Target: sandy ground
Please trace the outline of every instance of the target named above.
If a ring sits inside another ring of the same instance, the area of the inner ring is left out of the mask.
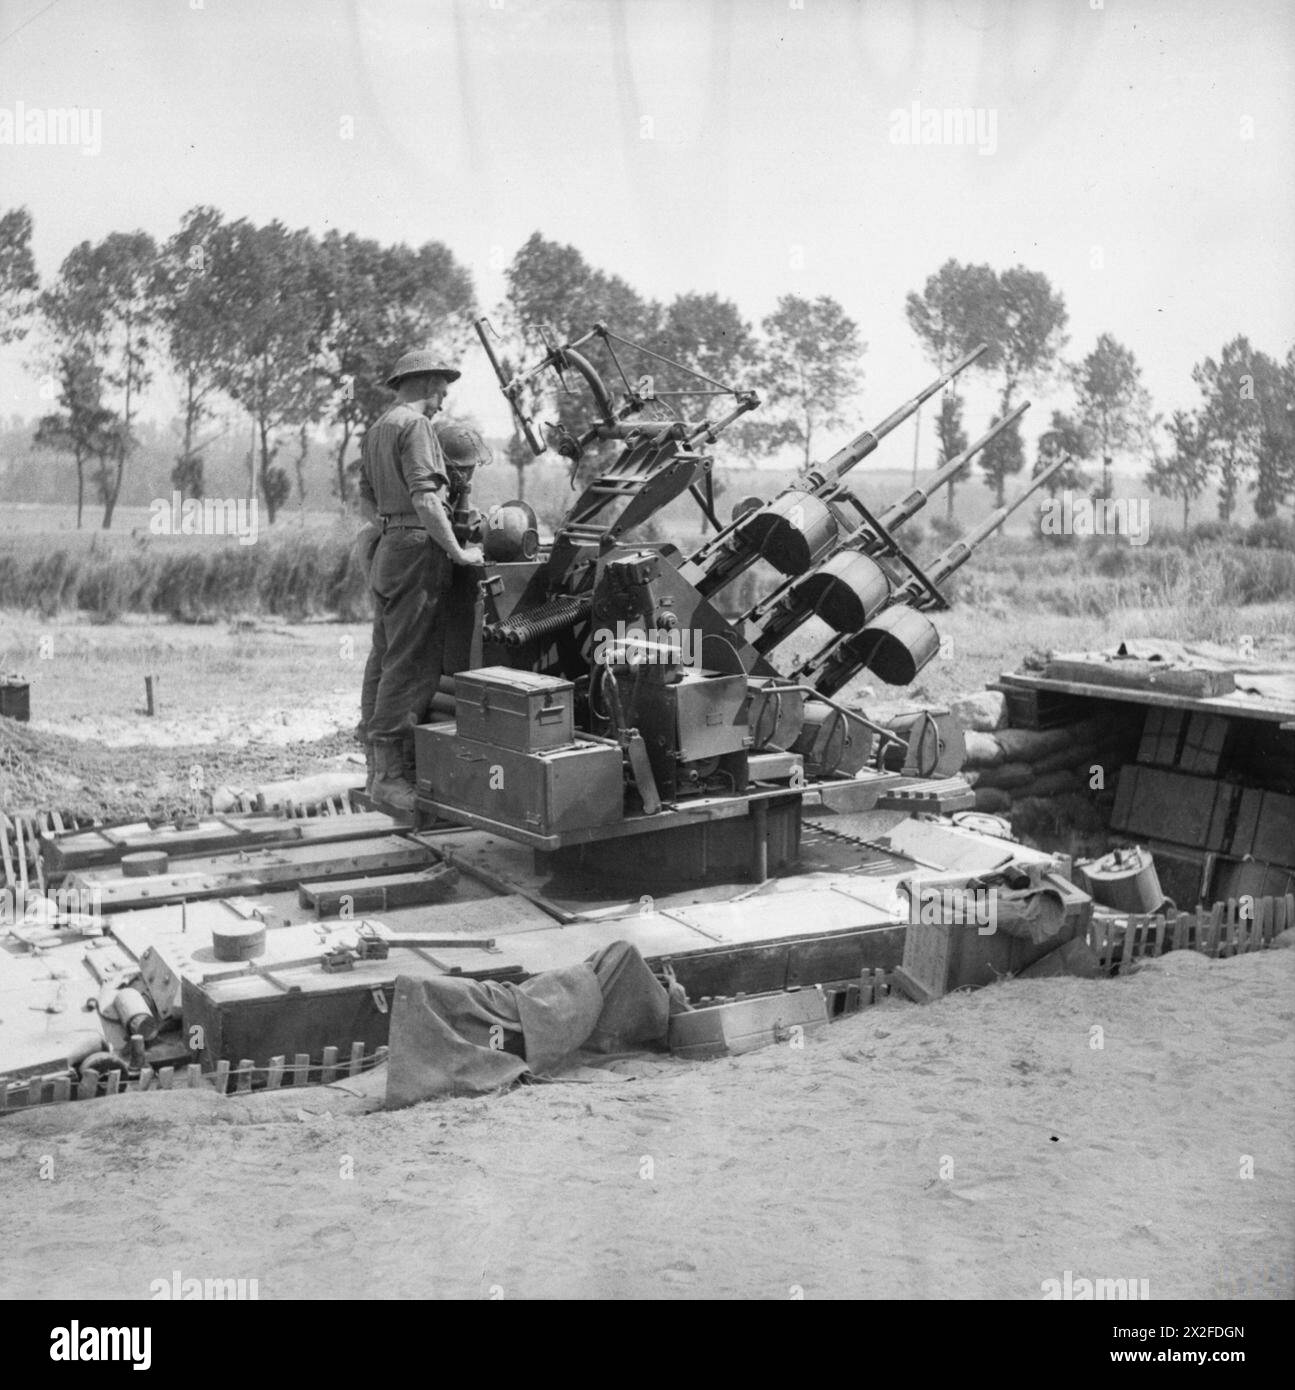
[[[1295,1292],[1295,950],[1281,949],[1219,962],[1185,951],[1148,964],[1127,979],[1014,981],[919,1008],[895,1000],[837,1023],[805,1043],[708,1063],[651,1062],[643,1076],[522,1087],[504,1095],[359,1116],[355,1097],[319,1090],[222,1101],[208,1093],[160,1094],[58,1107],[0,1122],[0,1216],[6,1236],[0,1292],[10,1297],[147,1296],[155,1278],[255,1278],[260,1297],[1040,1298],[1048,1278],[1147,1278],[1151,1298],[1290,1298]]]

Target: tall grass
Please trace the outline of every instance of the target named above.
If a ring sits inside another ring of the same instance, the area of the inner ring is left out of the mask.
[[[0,551],[0,607],[34,610],[46,617],[74,608],[107,623],[127,613],[157,614],[177,621],[198,622],[242,614],[264,614],[297,621],[314,617],[331,617],[346,621],[360,621],[368,615],[367,585],[352,560],[349,536],[283,533],[250,545],[194,546],[79,546],[36,549],[28,536]]]
[[[75,608],[107,623],[127,613],[154,614],[189,623],[241,614],[273,616],[296,621],[320,616],[358,622],[369,615],[367,585],[352,561],[349,534],[340,525],[335,531],[282,531],[252,544],[65,543],[62,538],[26,534],[0,540],[0,607],[34,610],[46,617]],[[1045,545],[1024,538],[1000,537],[976,554],[945,587],[954,603],[975,608],[1123,621],[1135,610],[1164,612],[1163,635],[1223,637],[1235,632],[1238,611],[1248,606],[1295,603],[1295,550],[1197,538],[1187,545],[1132,546],[1123,541]],[[783,577],[760,562],[720,595],[725,612],[742,612]]]

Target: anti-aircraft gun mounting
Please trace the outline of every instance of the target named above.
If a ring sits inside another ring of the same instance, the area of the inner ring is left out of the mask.
[[[503,370],[484,319],[475,326],[523,437],[536,455],[550,446],[589,475],[546,551],[527,559],[492,538],[492,517],[486,519],[480,668],[458,674],[455,724],[423,725],[417,733],[419,791],[423,809],[589,865],[594,844],[602,871],[623,876],[661,863],[699,876],[751,872],[758,878],[795,860],[803,802],[870,808],[901,778],[910,738],[835,698],[864,669],[890,684],[907,685],[939,650],[939,635],[926,612],[947,606],[940,585],[1066,461],[1059,459],[1016,497],[924,567],[896,535],[933,495],[1029,407],[1022,404],[911,493],[875,514],[845,485],[846,474],[986,350],[982,344],[903,404],[767,502],[721,524],[715,513],[709,445],[760,401],[747,387],[716,381],[600,325],[565,345],[546,337],[543,357],[511,376]],[[687,555],[672,543],[636,541],[634,531],[687,492],[714,532]],[[528,391],[545,382],[568,391],[568,376],[579,377],[592,406],[578,427],[539,422],[524,406]],[[723,604],[735,580],[761,562],[775,575],[766,592],[735,616]],[[832,634],[806,659],[785,656],[782,644],[813,617]],[[687,384],[659,392],[650,377],[663,366]]]

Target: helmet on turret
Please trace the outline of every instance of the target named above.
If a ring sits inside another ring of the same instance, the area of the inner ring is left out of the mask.
[[[486,559],[498,562],[505,562],[533,559],[538,552],[539,544],[537,518],[533,509],[524,501],[514,500],[494,505],[487,515],[483,530],[483,546]]]

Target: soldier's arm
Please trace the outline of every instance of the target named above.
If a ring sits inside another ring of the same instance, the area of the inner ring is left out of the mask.
[[[362,523],[353,544],[353,553],[357,564],[364,575],[368,576],[381,534],[374,492],[363,462],[359,473],[358,490],[359,507]]]
[[[483,557],[479,547],[462,547],[455,536],[451,519],[445,500],[448,494],[448,475],[439,444],[428,420],[423,418],[411,424],[402,445],[400,461],[403,475],[415,509],[432,540],[457,564],[472,565],[481,563]]]

